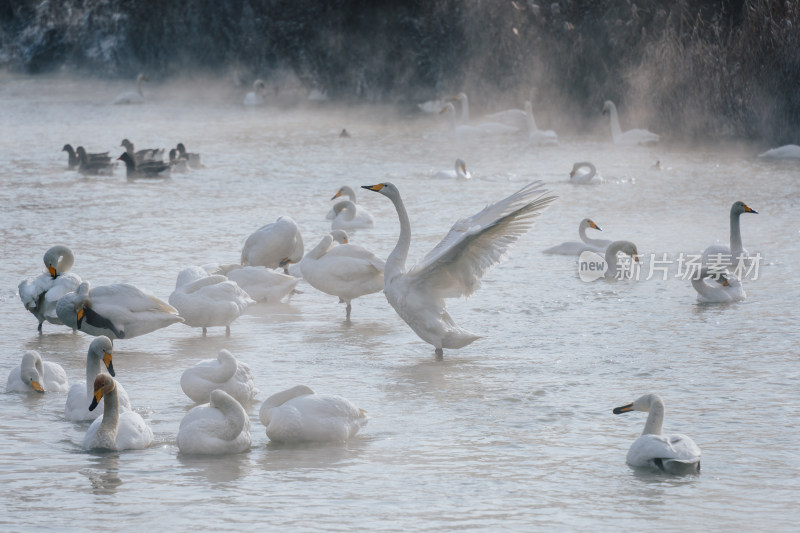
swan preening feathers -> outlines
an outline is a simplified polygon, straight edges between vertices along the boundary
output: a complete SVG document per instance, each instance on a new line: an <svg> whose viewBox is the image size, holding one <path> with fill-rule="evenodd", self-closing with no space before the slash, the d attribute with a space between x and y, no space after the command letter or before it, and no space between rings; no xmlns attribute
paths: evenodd
<svg viewBox="0 0 800 533"><path fill-rule="evenodd" d="M65 392L69 389L66 373L60 365L47 361L43 361L41 355L35 349L24 352L20 365L12 369L7 379L6 392L35 392L39 393L50 392Z"/></svg>
<svg viewBox="0 0 800 533"><path fill-rule="evenodd" d="M180 380L181 388L187 396L197 403L207 402L210 393L217 389L222 390L234 398L240 403L245 405L252 401L258 392L254 382L253 375L248 365L239 361L230 351L223 349L218 354L217 358L202 361L182 373Z"/></svg>
<svg viewBox="0 0 800 533"><path fill-rule="evenodd" d="M186 454L218 455L244 452L249 449L251 444L250 423L248 416L241 404L234 398L223 390L215 389L207 395L208 403L194 407L181 420L177 436L177 445L181 453Z"/></svg>
<svg viewBox="0 0 800 533"><path fill-rule="evenodd" d="M82 281L78 276L69 272L74 263L74 254L67 246L57 245L47 250L43 258L47 272L43 273L37 277L23 280L18 287L20 297L26 309L32 313L38 320L38 331L42 332L42 325L44 320L60 326L63 322L57 315L57 303L61 297L77 289Z"/></svg>

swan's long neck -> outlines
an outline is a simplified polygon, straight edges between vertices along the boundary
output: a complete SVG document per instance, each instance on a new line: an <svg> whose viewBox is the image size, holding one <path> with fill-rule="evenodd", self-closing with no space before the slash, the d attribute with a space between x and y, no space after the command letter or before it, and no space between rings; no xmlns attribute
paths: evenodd
<svg viewBox="0 0 800 533"><path fill-rule="evenodd" d="M743 250L743 246L740 225L740 213L732 210L730 214L730 248L734 263Z"/></svg>
<svg viewBox="0 0 800 533"><path fill-rule="evenodd" d="M86 371L86 382L87 398L91 398L93 394L93 385L97 375L102 372L101 361L95 352L90 350L87 358Z"/></svg>
<svg viewBox="0 0 800 533"><path fill-rule="evenodd" d="M275 394L266 399L262 408L266 408L268 409L277 407L296 397L309 394L314 394L314 391L305 385L299 385Z"/></svg>
<svg viewBox="0 0 800 533"><path fill-rule="evenodd" d="M333 236L329 234L324 236L318 244L310 251L306 255L307 258L315 260L320 258L326 254L331 247L333 243Z"/></svg>
<svg viewBox="0 0 800 533"><path fill-rule="evenodd" d="M608 267L608 271L613 273L617 273L622 268L618 260L618 254L621 250L623 246L622 241L613 243L606 249L605 256L605 260Z"/></svg>
<svg viewBox="0 0 800 533"><path fill-rule="evenodd" d="M385 268L385 274L388 279L405 272L405 265L411 241L411 230L410 221L406 210L399 193L390 197L396 209L398 215L400 226L400 232L396 246L389 255L386 261Z"/></svg>
<svg viewBox="0 0 800 533"><path fill-rule="evenodd" d="M662 431L664 412L665 411L663 401L657 398L651 400L651 402L648 417L642 433L643 435L647 434L660 435Z"/></svg>
<svg viewBox="0 0 800 533"><path fill-rule="evenodd" d="M604 246L605 243L601 240L591 238L586 235L586 230L590 227L586 224L581 224L579 227L579 234L581 241L587 244L595 246Z"/></svg>
<svg viewBox="0 0 800 533"><path fill-rule="evenodd" d="M615 106L611 105L609 110L611 131L612 133L612 137L615 141L622 136L622 132L618 118L618 114Z"/></svg>
<svg viewBox="0 0 800 533"><path fill-rule="evenodd" d="M529 130L529 133L533 133L539 131L533 114L532 107L529 102L526 102L525 108L526 114L527 125Z"/></svg>
<svg viewBox="0 0 800 533"><path fill-rule="evenodd" d="M582 178L589 182L596 174L596 168L593 163L589 162L581 162L576 164L576 170L579 168L588 168L589 172Z"/></svg>
<svg viewBox="0 0 800 533"><path fill-rule="evenodd" d="M223 395L212 395L211 406L215 407L223 413L226 425L223 434L223 438L230 440L235 439L242 431L245 425L246 419L246 414L242 406L234 399L227 394Z"/></svg>
<svg viewBox="0 0 800 533"><path fill-rule="evenodd" d="M116 387L107 392L104 392L104 405L103 416L99 430L99 432L109 437L111 442L115 442L118 429L119 417L119 407L118 396Z"/></svg>

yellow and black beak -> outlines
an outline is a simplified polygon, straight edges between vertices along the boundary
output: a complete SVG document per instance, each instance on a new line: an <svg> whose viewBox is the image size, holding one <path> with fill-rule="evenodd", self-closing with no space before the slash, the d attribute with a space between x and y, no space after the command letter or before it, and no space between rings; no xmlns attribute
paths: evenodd
<svg viewBox="0 0 800 533"><path fill-rule="evenodd" d="M380 183L375 185L369 186L362 186L362 188L373 191L378 192L384 188L385 184Z"/></svg>
<svg viewBox="0 0 800 533"><path fill-rule="evenodd" d="M98 388L98 389L94 391L94 396L92 401L89 407L89 411L93 411L98 405L103 396L103 390L102 388Z"/></svg>
<svg viewBox="0 0 800 533"><path fill-rule="evenodd" d="M104 352L103 361L112 377L115 376L115 372L113 368L112 355L112 353L108 352Z"/></svg>
<svg viewBox="0 0 800 533"><path fill-rule="evenodd" d="M341 188L331 199L332 200L333 200L341 196L342 192Z"/></svg>
<svg viewBox="0 0 800 533"><path fill-rule="evenodd" d="M627 412L631 412L633 409L633 403L631 403L626 405L619 407L613 409L613 414L619 414Z"/></svg>
<svg viewBox="0 0 800 533"><path fill-rule="evenodd" d="M286 268L287 266L288 265L293 262L289 257L282 259L279 263L279 267L282 268Z"/></svg>
<svg viewBox="0 0 800 533"><path fill-rule="evenodd" d="M590 227L597 230L602 231L602 230L595 222L590 220L589 223Z"/></svg>
<svg viewBox="0 0 800 533"><path fill-rule="evenodd" d="M757 214L759 213L755 210L746 205L744 205L744 208L745 212L750 213Z"/></svg>
<svg viewBox="0 0 800 533"><path fill-rule="evenodd" d="M81 308L77 310L77 329L80 329L81 327L82 322L85 315L85 311L84 307L81 307Z"/></svg>
<svg viewBox="0 0 800 533"><path fill-rule="evenodd" d="M56 269L52 265L48 265L48 271L53 279L56 279L57 277L57 273Z"/></svg>
<svg viewBox="0 0 800 533"><path fill-rule="evenodd" d="M38 392L43 393L45 392L43 387L42 386L38 381L32 380L31 385L34 390Z"/></svg>

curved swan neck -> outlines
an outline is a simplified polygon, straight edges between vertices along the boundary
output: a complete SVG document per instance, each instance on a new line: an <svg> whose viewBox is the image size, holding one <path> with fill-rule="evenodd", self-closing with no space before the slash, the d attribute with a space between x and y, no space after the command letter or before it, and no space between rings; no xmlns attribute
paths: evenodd
<svg viewBox="0 0 800 533"><path fill-rule="evenodd" d="M579 234L581 241L587 244L595 246L604 246L603 240L595 239L591 238L586 235L586 231L590 226L587 224L582 222L579 226Z"/></svg>
<svg viewBox="0 0 800 533"><path fill-rule="evenodd" d="M617 110L614 104L610 103L608 107L609 111L611 131L612 131L612 137L615 141L622 135L622 131L619 122Z"/></svg>
<svg viewBox="0 0 800 533"><path fill-rule="evenodd" d="M389 255L385 264L385 273L390 278L405 271L405 265L411 241L411 230L410 221L408 215L398 191L398 192L390 197L396 209L398 215L400 226L400 232L396 246Z"/></svg>
<svg viewBox="0 0 800 533"><path fill-rule="evenodd" d="M262 408L270 409L277 407L294 398L303 395L314 394L314 391L307 386L303 385L299 385L272 395L266 399Z"/></svg>
<svg viewBox="0 0 800 533"><path fill-rule="evenodd" d="M104 397L103 395L104 405L103 416L100 428L100 431L106 433L112 433L116 434L119 420L119 404L116 386L107 391L104 391Z"/></svg>
<svg viewBox="0 0 800 533"><path fill-rule="evenodd" d="M86 382L87 398L91 398L93 393L93 386L96 376L102 372L102 364L101 359L94 350L90 349L87 356L86 373Z"/></svg>
<svg viewBox="0 0 800 533"><path fill-rule="evenodd" d="M312 250L307 253L307 258L316 260L320 258L326 254L333 244L333 236L329 234L324 236L321 240Z"/></svg>
<svg viewBox="0 0 800 533"><path fill-rule="evenodd" d="M662 431L663 422L665 409L663 401L658 396L651 396L649 414L642 433L643 435L647 434L660 435Z"/></svg>
<svg viewBox="0 0 800 533"><path fill-rule="evenodd" d="M239 402L226 393L220 390L216 390L211 393L209 405L223 413L227 431L225 432L227 437L232 439L239 435L242 431L244 427L246 419L246 414Z"/></svg>

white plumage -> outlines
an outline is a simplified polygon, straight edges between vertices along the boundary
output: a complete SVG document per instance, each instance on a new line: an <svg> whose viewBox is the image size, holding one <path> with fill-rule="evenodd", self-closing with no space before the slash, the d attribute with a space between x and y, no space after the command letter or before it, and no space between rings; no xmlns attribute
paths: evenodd
<svg viewBox="0 0 800 533"><path fill-rule="evenodd" d="M201 361L183 372L180 380L181 388L187 396L197 403L206 402L213 390L219 389L225 392L242 404L246 404L253 400L258 392L255 385L253 375L248 365L238 360L227 350L223 349L218 354L218 358Z"/></svg>
<svg viewBox="0 0 800 533"><path fill-rule="evenodd" d="M95 419L85 435L82 446L86 450L97 449L112 450L143 449L148 447L153 441L153 432L140 415L133 411L119 412L119 406L115 380L110 375L100 374L95 379L93 390L94 396L88 409L93 410L102 399L104 403L104 412L102 417Z"/></svg>
<svg viewBox="0 0 800 533"><path fill-rule="evenodd" d="M602 254L611 243L611 240L595 239L589 238L586 234L586 230L590 228L603 231L592 219L584 218L579 224L578 231L581 242L572 241L568 241L544 250L542 253L562 255L571 255L575 256L587 250Z"/></svg>
<svg viewBox="0 0 800 533"><path fill-rule="evenodd" d="M104 412L104 403L97 406L94 410L90 411L89 407L92 401L94 381L98 375L103 373L106 369L111 376L116 376L113 366L113 346L111 340L105 336L98 336L91 343L87 353L86 370L86 381L74 384L70 387L65 405L64 415L67 420L78 421L94 420ZM118 381L116 386L120 411L130 411L131 407L128 394Z"/></svg>
<svg viewBox="0 0 800 533"><path fill-rule="evenodd" d="M246 239L241 256L241 262L243 266L262 266L273 269L285 267L288 263L297 262L302 259L304 250L302 237L299 229L293 218L286 216L281 216L274 222L261 227Z"/></svg>
<svg viewBox="0 0 800 533"><path fill-rule="evenodd" d="M47 271L37 277L24 280L18 286L20 297L24 305L38 320L38 330L42 332L42 325L45 320L53 324L62 324L56 313L57 302L63 296L77 288L81 281L80 277L69 271L74 263L74 254L67 246L57 245L48 249L43 258Z"/></svg>
<svg viewBox="0 0 800 533"><path fill-rule="evenodd" d="M174 306L186 325L193 327L200 327L205 335L208 327L226 326L226 334L230 334L230 324L252 303L256 303L234 281L230 281L224 275L210 275L201 267L194 266L183 269L178 276L175 289L169 298L170 305Z"/></svg>
<svg viewBox="0 0 800 533"><path fill-rule="evenodd" d="M192 408L181 420L177 436L177 445L181 453L186 454L219 455L240 453L249 449L251 444L250 421L244 409L236 399L222 390L212 390L208 397L209 403Z"/></svg>
<svg viewBox="0 0 800 533"><path fill-rule="evenodd" d="M56 363L43 361L41 355L34 350L24 352L20 365L12 369L7 379L6 392L66 392L69 386L66 373L62 367Z"/></svg>
<svg viewBox="0 0 800 533"><path fill-rule="evenodd" d="M619 122L618 114L615 104L611 101L606 101L603 106L603 114L609 113L610 119L610 124L613 142L617 144L632 145L654 143L660 141L660 136L645 129L633 129L622 132Z"/></svg>

